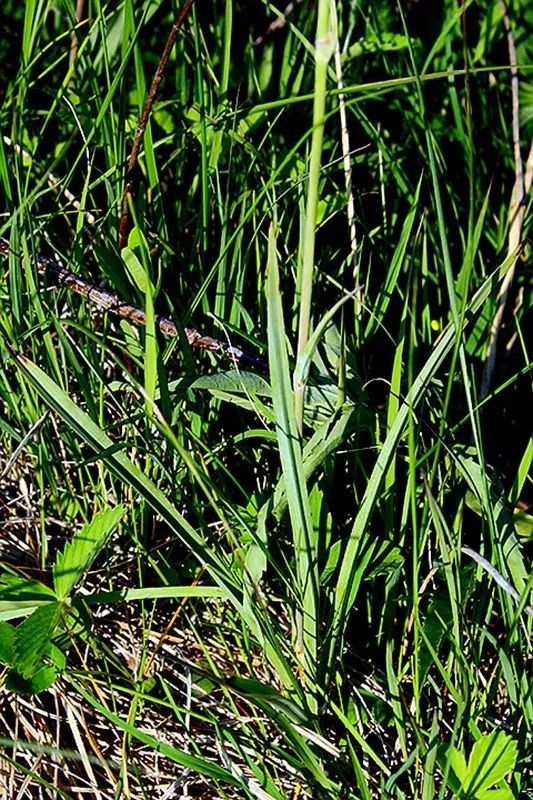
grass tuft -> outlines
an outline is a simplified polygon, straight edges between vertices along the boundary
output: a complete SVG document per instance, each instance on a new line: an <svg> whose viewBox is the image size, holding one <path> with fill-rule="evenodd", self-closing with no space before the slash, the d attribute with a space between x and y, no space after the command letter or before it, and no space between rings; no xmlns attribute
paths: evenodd
<svg viewBox="0 0 533 800"><path fill-rule="evenodd" d="M531 359L529 339L533 89L530 3L518 1L367 3L322 1L275 7L267 0L188 2L174 8L151 0L77 3L5 0L0 63L0 796L57 799L85 795L101 800L177 797L344 800L479 800L533 797L532 607Z"/></svg>

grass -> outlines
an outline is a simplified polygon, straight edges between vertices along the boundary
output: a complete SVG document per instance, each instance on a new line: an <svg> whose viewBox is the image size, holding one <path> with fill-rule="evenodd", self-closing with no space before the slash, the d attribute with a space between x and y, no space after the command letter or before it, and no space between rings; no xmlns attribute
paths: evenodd
<svg viewBox="0 0 533 800"><path fill-rule="evenodd" d="M285 12L263 1L194 3L185 12L151 107L145 104L178 8L148 0L84 3L78 20L70 2L5 3L6 34L0 42L0 234L3 238L0 286L0 743L0 784L8 797L175 798L505 799L533 796L533 745L530 388L529 342L532 141L531 12L524 0L453 3L297 3ZM139 327L48 281L36 265L44 256L143 309L146 325ZM193 348L190 327L265 359L266 370ZM168 340L158 333L157 314L173 319L178 335Z"/></svg>

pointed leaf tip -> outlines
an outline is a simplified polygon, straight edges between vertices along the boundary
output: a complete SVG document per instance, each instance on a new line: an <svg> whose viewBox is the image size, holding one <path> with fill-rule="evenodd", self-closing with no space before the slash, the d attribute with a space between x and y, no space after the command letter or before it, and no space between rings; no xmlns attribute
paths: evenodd
<svg viewBox="0 0 533 800"><path fill-rule="evenodd" d="M59 600L67 599L78 580L87 572L94 560L105 545L109 537L120 521L125 511L124 506L120 505L115 507L106 509L96 515L93 519L74 535L72 539L57 556L53 572L56 595Z"/></svg>

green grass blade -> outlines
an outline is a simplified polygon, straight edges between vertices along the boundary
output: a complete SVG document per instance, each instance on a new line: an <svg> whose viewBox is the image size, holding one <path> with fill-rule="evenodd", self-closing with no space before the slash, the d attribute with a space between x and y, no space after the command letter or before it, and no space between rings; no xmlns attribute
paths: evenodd
<svg viewBox="0 0 533 800"><path fill-rule="evenodd" d="M97 700L77 681L71 678L70 682L75 690L97 711L104 717L133 738L162 754L175 763L192 770L197 773L225 783L232 786L240 786L241 782L233 776L231 772L215 763L204 758L192 755L178 748L172 746L143 731L132 723L124 720Z"/></svg>
<svg viewBox="0 0 533 800"><path fill-rule="evenodd" d="M236 584L230 580L229 565L224 558L207 547L203 539L186 520L169 502L163 494L131 460L121 452L113 452L114 443L101 428L70 399L67 394L38 367L25 357L18 355L16 361L22 372L43 398L97 454L104 454L102 457L108 468L123 481L134 488L163 518L190 549L193 554L210 570L218 584L225 589L227 597L239 607L240 601Z"/></svg>
<svg viewBox="0 0 533 800"><path fill-rule="evenodd" d="M243 619L265 648L265 652L285 685L295 691L295 679L283 656L269 620L251 612L249 606L244 605L242 589L235 574L232 570L230 560L223 551L208 546L203 538L168 500L160 489L123 453L115 450L116 445L98 425L73 402L70 397L35 364L21 355L15 355L15 359L22 372L43 398L68 424L76 434L96 452L112 473L146 500L184 543L199 562L206 567L212 578L223 591L225 598L231 602Z"/></svg>
<svg viewBox="0 0 533 800"><path fill-rule="evenodd" d="M294 409L293 393L291 386L281 298L279 286L279 276L274 226L271 226L269 234L269 253L267 275L268 339L272 395L276 421L276 430L293 534L293 539L301 617L297 632L299 656L305 675L312 679L316 673L317 633L318 623L318 584L316 550L304 473L300 442Z"/></svg>
<svg viewBox="0 0 533 800"><path fill-rule="evenodd" d="M444 334L414 381L410 391L398 411L374 466L370 477L344 553L337 582L335 596L335 608L333 622L334 637L339 636L346 619L346 613L353 603L356 571L355 567L361 540L367 528L370 516L379 498L381 485L413 409L415 409L425 393L430 382L454 347L457 336L454 326L450 325ZM485 281L472 300L469 309L472 315L479 311L491 291L493 281L492 277Z"/></svg>

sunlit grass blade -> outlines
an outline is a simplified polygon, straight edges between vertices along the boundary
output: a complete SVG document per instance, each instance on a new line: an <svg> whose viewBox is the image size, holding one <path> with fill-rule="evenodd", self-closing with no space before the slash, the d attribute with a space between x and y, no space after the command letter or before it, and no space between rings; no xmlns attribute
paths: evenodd
<svg viewBox="0 0 533 800"><path fill-rule="evenodd" d="M242 586L232 572L230 560L224 550L211 548L203 538L168 500L160 489L122 452L116 450L115 444L97 424L72 401L70 397L36 365L24 357L16 354L15 359L21 371L42 397L99 456L110 471L147 501L184 543L201 565L205 566L213 579L224 592L225 598L231 602L246 623L263 644L266 654L278 672L280 678L287 687L295 688L295 679L283 655L280 645L276 640L270 620L258 616L243 601Z"/></svg>
<svg viewBox="0 0 533 800"><path fill-rule="evenodd" d="M84 688L80 682L71 678L70 681L74 689L97 711L106 719L128 734L133 738L171 759L174 763L231 786L238 786L242 783L234 777L230 771L212 761L188 753L161 740L147 733L134 724L123 719L105 706Z"/></svg>
<svg viewBox="0 0 533 800"><path fill-rule="evenodd" d="M15 357L22 372L51 407L75 430L77 434L99 454L103 454L103 459L110 470L138 492L162 516L175 532L187 545L195 556L211 570L217 581L227 592L228 599L232 599L238 606L240 601L236 584L231 581L227 563L221 554L215 554L206 544L202 538L185 519L169 502L162 493L125 454L114 450L114 443L101 428L70 399L67 394L36 365L21 355Z"/></svg>
<svg viewBox="0 0 533 800"><path fill-rule="evenodd" d="M276 430L291 522L296 570L298 582L296 600L300 607L297 611L297 641L298 655L306 680L313 680L316 674L317 635L318 625L318 589L316 544L309 509L309 502L304 474L300 441L294 408L293 393L291 387L282 304L280 292L275 230L272 225L269 234L269 251L267 274L268 338L272 396L276 420Z"/></svg>

